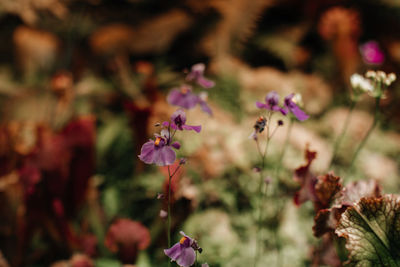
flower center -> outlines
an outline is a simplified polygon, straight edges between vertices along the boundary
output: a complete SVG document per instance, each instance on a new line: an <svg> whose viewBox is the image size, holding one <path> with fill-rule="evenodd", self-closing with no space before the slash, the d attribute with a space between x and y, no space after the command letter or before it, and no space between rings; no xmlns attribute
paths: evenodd
<svg viewBox="0 0 400 267"><path fill-rule="evenodd" d="M179 242L180 242L181 245L182 243L182 246L187 239L187 237L182 237Z"/></svg>
<svg viewBox="0 0 400 267"><path fill-rule="evenodd" d="M162 138L161 137L157 137L154 143L156 147L157 145L157 148L160 144Z"/></svg>
<svg viewBox="0 0 400 267"><path fill-rule="evenodd" d="M185 85L184 87L181 87L180 92L185 95L187 94L189 90L188 89Z"/></svg>
<svg viewBox="0 0 400 267"><path fill-rule="evenodd" d="M174 121L177 126L180 127L183 125L183 122L180 115L176 117Z"/></svg>

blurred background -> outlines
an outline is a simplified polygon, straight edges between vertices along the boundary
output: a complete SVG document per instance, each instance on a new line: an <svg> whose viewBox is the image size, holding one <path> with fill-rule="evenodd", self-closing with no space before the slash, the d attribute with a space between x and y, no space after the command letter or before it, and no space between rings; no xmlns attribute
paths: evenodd
<svg viewBox="0 0 400 267"><path fill-rule="evenodd" d="M300 187L292 178L293 170L306 162L303 156L306 146L318 153L312 168L318 175L331 170L345 182L369 178L378 180L388 194L399 191L400 135L399 82L392 84L381 103L382 116L379 125L372 134L356 162L354 170L348 169L352 154L373 121L374 99L366 95L358 102L336 160L330 169L333 142L340 133L349 110L350 96L350 75L371 69L400 74L400 2L396 0L281 0L170 0L0 0L0 266L119 266L130 263L140 267L166 266L168 260L162 250L167 247L165 218L159 212L167 206L166 200L157 196L167 190L167 169L144 165L137 157L143 144L158 131L154 124L168 119L176 109L166 102L167 92L183 83L185 75L194 63L206 63L206 76L216 82L216 86L209 90L208 101L214 116L203 113L198 107L187 112L188 124L203 126L201 134L183 133L176 136L183 146L177 155L188 158L187 164L176 175L171 186L173 201L173 241L178 242L180 230L197 239L204 252L198 257L199 263L208 262L210 266L244 266L253 260L255 244L258 174L251 171L259 162L254 141L248 138L261 111L256 108L255 101L262 101L267 93L274 90L282 96L301 92L309 121L293 124L281 174L274 174L288 129L288 119L277 115L275 119L284 119L284 126L278 129L272 141L267 161L267 173L277 186L267 194L264 225L265 249L260 261L261 266L341 266L334 252L321 249L321 241L312 235L313 209L311 202L296 208L292 196Z"/></svg>

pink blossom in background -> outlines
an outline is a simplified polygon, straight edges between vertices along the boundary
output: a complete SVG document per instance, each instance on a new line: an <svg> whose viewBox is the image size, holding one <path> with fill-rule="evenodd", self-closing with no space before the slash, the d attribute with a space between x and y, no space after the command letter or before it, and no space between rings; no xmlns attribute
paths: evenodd
<svg viewBox="0 0 400 267"><path fill-rule="evenodd" d="M365 43L360 46L360 50L363 60L366 64L379 65L383 63L385 58L384 54L379 45L376 41L370 41Z"/></svg>

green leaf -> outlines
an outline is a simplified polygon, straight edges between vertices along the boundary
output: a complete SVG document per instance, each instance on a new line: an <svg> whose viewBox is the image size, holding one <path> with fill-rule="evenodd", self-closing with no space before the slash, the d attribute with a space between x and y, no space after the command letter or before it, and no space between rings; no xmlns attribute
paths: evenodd
<svg viewBox="0 0 400 267"><path fill-rule="evenodd" d="M342 215L336 230L336 234L346 238L346 247L349 252L349 260L345 263L349 266L400 266L400 197L393 195L386 195L379 198L373 197L363 198L354 206L347 209Z"/></svg>

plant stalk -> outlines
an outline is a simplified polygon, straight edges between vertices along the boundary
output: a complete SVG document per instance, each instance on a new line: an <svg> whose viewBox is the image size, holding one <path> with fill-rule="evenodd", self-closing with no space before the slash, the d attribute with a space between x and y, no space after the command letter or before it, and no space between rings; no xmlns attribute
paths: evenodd
<svg viewBox="0 0 400 267"><path fill-rule="evenodd" d="M334 143L332 158L329 165L329 170L332 166L332 165L336 159L338 150L342 142L348 127L352 114L357 102L356 100L351 100L350 108L349 109L349 113L348 113L344 124L340 134L336 139Z"/></svg>
<svg viewBox="0 0 400 267"><path fill-rule="evenodd" d="M374 118L373 122L371 126L368 130L366 134L361 142L357 148L354 154L349 168L350 170L352 169L356 159L362 148L363 148L367 141L370 135L378 123L379 119L379 109L381 97L376 97L376 102Z"/></svg>

